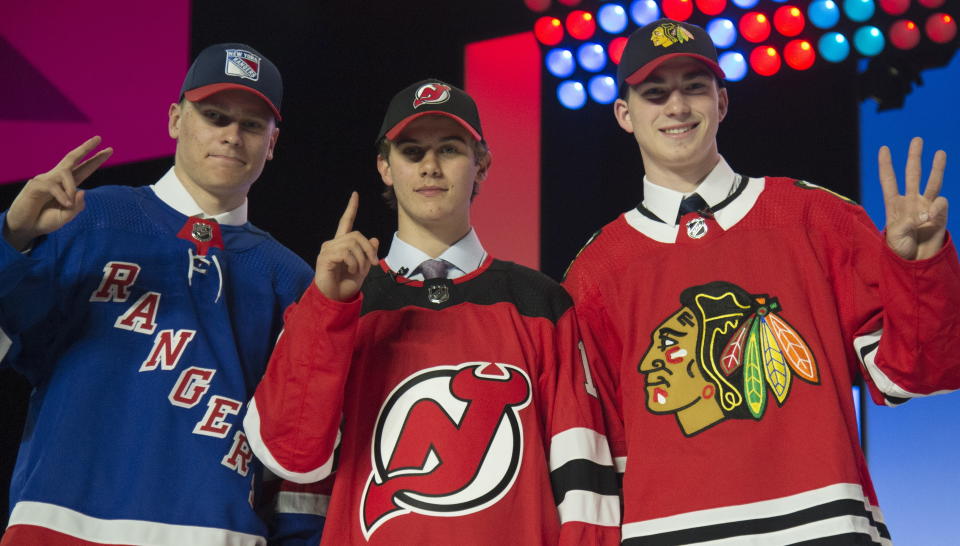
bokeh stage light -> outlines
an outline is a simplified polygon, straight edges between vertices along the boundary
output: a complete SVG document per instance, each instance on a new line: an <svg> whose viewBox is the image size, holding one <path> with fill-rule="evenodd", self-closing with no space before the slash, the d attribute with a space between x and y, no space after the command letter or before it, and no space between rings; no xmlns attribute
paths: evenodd
<svg viewBox="0 0 960 546"><path fill-rule="evenodd" d="M921 38L921 33L919 28L914 21L901 19L892 23L888 32L891 44L895 47L902 50L910 50L917 46Z"/></svg>
<svg viewBox="0 0 960 546"><path fill-rule="evenodd" d="M664 15L669 18L679 21L685 21L690 18L693 12L694 6L693 0L661 0L661 5Z"/></svg>
<svg viewBox="0 0 960 546"><path fill-rule="evenodd" d="M549 72L554 76L560 78L566 78L573 74L576 68L576 64L573 53L569 49L561 48L556 48L549 51L545 56L545 64Z"/></svg>
<svg viewBox="0 0 960 546"><path fill-rule="evenodd" d="M619 64L627 42L627 37L622 36L613 39L608 46L608 54L611 61L615 64Z"/></svg>
<svg viewBox="0 0 960 546"><path fill-rule="evenodd" d="M630 17L639 28L660 18L661 14L659 4L654 0L636 0L630 4Z"/></svg>
<svg viewBox="0 0 960 546"><path fill-rule="evenodd" d="M622 5L610 3L601 6L597 13L597 20L601 29L610 34L618 34L622 32L626 29L628 23L628 19L626 11Z"/></svg>
<svg viewBox="0 0 960 546"><path fill-rule="evenodd" d="M777 73L781 67L782 62L779 54L774 47L766 45L756 47L751 53L749 59L751 68L757 73L764 76L771 76Z"/></svg>
<svg viewBox="0 0 960 546"><path fill-rule="evenodd" d="M534 25L534 35L539 42L545 45L551 46L559 44L564 39L564 32L562 24L560 20L554 17L545 16L538 19Z"/></svg>
<svg viewBox="0 0 960 546"><path fill-rule="evenodd" d="M820 29L828 29L833 27L840 21L840 10L836 3L832 0L815 0L809 4L807 11L808 18L814 26Z"/></svg>
<svg viewBox="0 0 960 546"><path fill-rule="evenodd" d="M951 15L944 13L936 13L929 16L925 23L924 30L928 37L933 41L941 44L945 44L953 40L957 33L957 25L956 21Z"/></svg>
<svg viewBox="0 0 960 546"><path fill-rule="evenodd" d="M756 11L747 13L740 19L739 26L740 35L749 42L758 43L764 41L770 36L771 30L771 25L769 20L765 14Z"/></svg>
<svg viewBox="0 0 960 546"><path fill-rule="evenodd" d="M617 89L616 80L612 77L608 75L597 75L590 79L587 86L590 97L596 102L600 104L609 104L615 101L617 97Z"/></svg>
<svg viewBox="0 0 960 546"><path fill-rule="evenodd" d="M774 26L781 35L788 37L793 37L799 35L803 30L805 26L805 19L802 12L798 7L789 5L779 7L775 12L773 18L774 22Z"/></svg>
<svg viewBox="0 0 960 546"><path fill-rule="evenodd" d="M848 40L843 34L836 32L829 32L822 35L818 42L818 49L822 57L826 60L833 63L838 63L844 61L848 56L850 52L850 45Z"/></svg>
<svg viewBox="0 0 960 546"><path fill-rule="evenodd" d="M564 107L574 110L582 108L585 104L587 99L586 91L582 83L578 81L568 80L560 83L557 89L557 95L560 102Z"/></svg>
<svg viewBox="0 0 960 546"><path fill-rule="evenodd" d="M724 49L731 47L736 41L738 35L734 24L730 19L722 18L718 18L711 21L706 27L708 33L717 48Z"/></svg>
<svg viewBox="0 0 960 546"><path fill-rule="evenodd" d="M910 0L879 0L879 4L882 10L888 14L893 15L900 15L906 12L910 5Z"/></svg>
<svg viewBox="0 0 960 546"><path fill-rule="evenodd" d="M816 53L813 46L809 41L802 39L796 39L787 43L784 49L783 59L789 67L799 71L806 70L812 67L816 58Z"/></svg>
<svg viewBox="0 0 960 546"><path fill-rule="evenodd" d="M854 45L858 52L867 57L872 57L877 55L884 49L885 41L883 33L876 26L865 26L858 29L854 34L853 39Z"/></svg>
<svg viewBox="0 0 960 546"><path fill-rule="evenodd" d="M607 60L607 56L603 46L598 43L592 42L587 42L578 47L576 55L578 62L582 68L590 72L598 72L606 66Z"/></svg>
<svg viewBox="0 0 960 546"><path fill-rule="evenodd" d="M586 11L580 10L576 10L569 13L565 20L567 32L574 38L580 40L586 40L591 38L596 31L596 22L592 14Z"/></svg>
<svg viewBox="0 0 960 546"><path fill-rule="evenodd" d="M746 60L742 53L738 51L729 51L721 54L718 59L720 65L725 74L727 81L735 82L743 80L746 76L748 72L748 68Z"/></svg>
<svg viewBox="0 0 960 546"><path fill-rule="evenodd" d="M874 0L843 0L843 11L846 16L853 21L858 22L865 22L873 16L875 11L875 5Z"/></svg>

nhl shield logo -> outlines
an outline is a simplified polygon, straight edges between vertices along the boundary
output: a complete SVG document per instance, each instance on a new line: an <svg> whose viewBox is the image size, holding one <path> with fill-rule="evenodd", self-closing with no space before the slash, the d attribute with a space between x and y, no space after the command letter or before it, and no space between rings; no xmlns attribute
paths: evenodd
<svg viewBox="0 0 960 546"><path fill-rule="evenodd" d="M450 297L450 291L447 284L434 284L427 287L427 295L430 302L434 304L441 304L447 302Z"/></svg>
<svg viewBox="0 0 960 546"><path fill-rule="evenodd" d="M195 223L192 227L191 237L200 242L207 242L213 239L213 229L211 225L204 223Z"/></svg>
<svg viewBox="0 0 960 546"><path fill-rule="evenodd" d="M687 222L686 227L688 237L692 239L699 239L705 236L709 230L705 220L702 218L698 217Z"/></svg>
<svg viewBox="0 0 960 546"><path fill-rule="evenodd" d="M226 49L226 59L225 74L251 80L252 81L258 81L261 61L260 57L248 51L240 49Z"/></svg>

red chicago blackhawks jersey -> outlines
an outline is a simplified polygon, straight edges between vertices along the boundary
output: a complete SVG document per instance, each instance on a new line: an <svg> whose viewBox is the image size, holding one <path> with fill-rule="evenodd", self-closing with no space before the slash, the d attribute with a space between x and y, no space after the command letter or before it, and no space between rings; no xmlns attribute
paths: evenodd
<svg viewBox="0 0 960 546"><path fill-rule="evenodd" d="M616 544L619 540L619 506L615 473L603 429L597 393L579 335L570 298L561 287L543 275L514 264L488 259L480 269L462 278L413 281L391 275L384 264L371 270L357 301L342 303L328 300L313 285L287 313L285 329L245 420L254 452L281 477L298 482L317 482L336 470L322 544Z"/></svg>
<svg viewBox="0 0 960 546"><path fill-rule="evenodd" d="M862 374L876 403L896 404L909 398L960 387L960 358L953 347L960 334L960 270L952 243L928 261L907 262L892 253L860 206L800 180L768 178L748 180L706 217L688 213L677 226L665 224L640 207L621 216L597 233L575 260L564 282L575 301L589 349L599 353L594 369L602 398L609 393L608 432L619 471L624 472L623 544L743 543L780 544L819 539L841 543L890 543L859 443L851 387Z"/></svg>

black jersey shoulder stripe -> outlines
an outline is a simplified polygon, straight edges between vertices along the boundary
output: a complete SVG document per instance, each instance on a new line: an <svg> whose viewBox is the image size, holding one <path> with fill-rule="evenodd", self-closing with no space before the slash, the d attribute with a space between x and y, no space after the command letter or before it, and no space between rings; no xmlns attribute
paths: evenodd
<svg viewBox="0 0 960 546"><path fill-rule="evenodd" d="M393 277L378 266L372 268L362 288L364 298L361 315L377 310L389 311L411 306L434 310L440 310L460 304L491 305L499 303L510 303L524 316L546 318L555 324L572 306L572 299L558 283L542 273L514 263L494 259L486 269L474 277L457 282L446 279L437 279L420 282L404 282ZM430 303L427 290L436 285L445 285L450 297L443 303Z"/></svg>
<svg viewBox="0 0 960 546"><path fill-rule="evenodd" d="M567 492L575 490L587 491L601 495L617 496L619 492L619 484L615 470L612 466L605 466L586 459L574 459L550 472L550 477L555 501L557 505L561 504Z"/></svg>
<svg viewBox="0 0 960 546"><path fill-rule="evenodd" d="M853 499L842 499L803 509L785 515L731 522L686 529L626 539L622 541L623 546L671 545L695 543L769 533L791 529L803 525L835 518L866 518L881 538L889 539L890 535L885 523L875 521L873 514L864 506L863 502ZM871 540L865 544L876 544ZM869 539L870 535L860 535Z"/></svg>

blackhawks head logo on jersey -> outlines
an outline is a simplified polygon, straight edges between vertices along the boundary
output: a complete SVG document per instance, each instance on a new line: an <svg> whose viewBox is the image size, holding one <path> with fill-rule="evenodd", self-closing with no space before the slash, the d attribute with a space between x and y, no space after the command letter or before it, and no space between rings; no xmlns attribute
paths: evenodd
<svg viewBox="0 0 960 546"><path fill-rule="evenodd" d="M645 377L646 406L654 414L674 413L683 433L689 437L729 418L747 418L761 420L770 397L780 406L785 403L795 377L812 384L819 384L818 368L812 353L799 334L778 313L782 310L777 299L764 294L752 294L731 283L719 281L685 289L680 296L681 308L662 322L651 334L651 344L637 368Z"/></svg>
<svg viewBox="0 0 960 546"><path fill-rule="evenodd" d="M364 491L360 515L362 530L368 539L386 520L412 512L424 515L447 517L477 512L494 504L508 492L516 479L523 453L523 430L519 412L530 403L531 381L522 369L508 364L469 362L456 366L438 366L421 371L408 378L395 388L382 406L374 431L372 460L374 466Z"/></svg>

